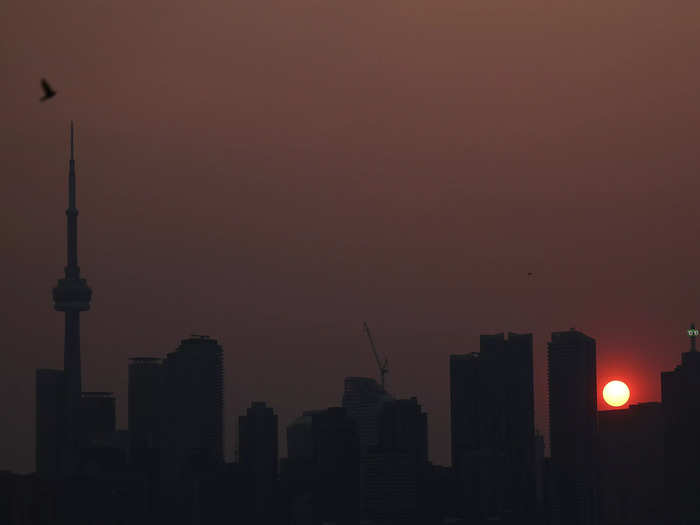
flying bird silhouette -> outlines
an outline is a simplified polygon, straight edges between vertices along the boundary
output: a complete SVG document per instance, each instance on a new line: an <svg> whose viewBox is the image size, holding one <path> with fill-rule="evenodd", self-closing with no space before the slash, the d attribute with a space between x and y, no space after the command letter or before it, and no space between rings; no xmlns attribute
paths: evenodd
<svg viewBox="0 0 700 525"><path fill-rule="evenodd" d="M41 84L42 88L44 91L44 96L39 100L42 101L42 102L49 99L56 95L56 91L54 91L45 79L41 79Z"/></svg>

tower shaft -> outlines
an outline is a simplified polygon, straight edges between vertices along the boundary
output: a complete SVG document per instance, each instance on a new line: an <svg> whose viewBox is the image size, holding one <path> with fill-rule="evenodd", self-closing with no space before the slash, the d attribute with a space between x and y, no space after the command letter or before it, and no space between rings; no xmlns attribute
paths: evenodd
<svg viewBox="0 0 700 525"><path fill-rule="evenodd" d="M82 389L80 344L80 311L76 310L65 311L64 359L64 367L66 395L66 401L69 405L68 413L72 414L78 411Z"/></svg>

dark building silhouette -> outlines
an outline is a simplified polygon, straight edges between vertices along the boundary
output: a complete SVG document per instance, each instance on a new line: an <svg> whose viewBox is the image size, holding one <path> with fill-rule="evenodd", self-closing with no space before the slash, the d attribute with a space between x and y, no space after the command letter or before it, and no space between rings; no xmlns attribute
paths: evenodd
<svg viewBox="0 0 700 525"><path fill-rule="evenodd" d="M125 470L128 459L128 433L116 430L116 400L111 392L83 392L81 402L81 415L79 461L78 472L83 475L93 475L117 472Z"/></svg>
<svg viewBox="0 0 700 525"><path fill-rule="evenodd" d="M549 411L552 470L552 486L556 493L552 502L552 524L557 525L597 525L599 517L597 474L598 459L596 454L597 426L596 345L595 339L572 329L564 332L554 332L548 346Z"/></svg>
<svg viewBox="0 0 700 525"><path fill-rule="evenodd" d="M254 480L255 494L255 505L259 522L271 521L274 515L272 511L277 507L276 496L278 469L278 417L274 413L272 408L268 407L262 402L253 402L244 416L239 416L238 423L239 463L242 470L252 474Z"/></svg>
<svg viewBox="0 0 700 525"><path fill-rule="evenodd" d="M458 523L458 496L456 479L454 471L451 467L429 464L421 490L423 494L422 498L425 503L425 509L420 516L422 525L441 525Z"/></svg>
<svg viewBox="0 0 700 525"><path fill-rule="evenodd" d="M259 520L259 516L255 514L255 485L253 475L243 469L237 464L225 463L215 469L199 473L187 481L187 492L183 494L182 507L183 512L179 515L174 516L168 523L172 523L192 525L223 524L263 524L272 522Z"/></svg>
<svg viewBox="0 0 700 525"><path fill-rule="evenodd" d="M374 379L361 377L347 377L344 381L344 390L342 398L342 405L346 410L349 417L356 423L360 440L361 470L360 489L361 511L364 517L368 511L366 469L369 448L377 446L378 436L379 415L383 404L393 399L391 395Z"/></svg>
<svg viewBox="0 0 700 525"><path fill-rule="evenodd" d="M128 424L132 449L137 450L159 448L160 423L162 408L163 374L160 358L142 357L130 358L128 373Z"/></svg>
<svg viewBox="0 0 700 525"><path fill-rule="evenodd" d="M535 450L534 454L535 480L536 521L544 525L546 511L547 513L545 487L545 464L546 460L545 453L545 441L543 436L536 429L535 436Z"/></svg>
<svg viewBox="0 0 700 525"><path fill-rule="evenodd" d="M128 422L130 445L130 459L133 466L140 471L149 473L154 477L159 470L161 449L161 428L163 417L163 369L160 358L138 357L130 359L128 371Z"/></svg>
<svg viewBox="0 0 700 525"><path fill-rule="evenodd" d="M164 414L162 444L167 460L164 464L175 475L184 471L199 470L205 466L212 467L223 462L223 351L217 341L206 336L193 336L182 341L177 350L168 354L163 364L164 372L163 410Z"/></svg>
<svg viewBox="0 0 700 525"><path fill-rule="evenodd" d="M346 377L344 383L344 391L342 401L342 407L346 409L348 416L356 422L363 454L369 447L377 444L378 436L378 421L381 405L392 398L374 379L361 377Z"/></svg>
<svg viewBox="0 0 700 525"><path fill-rule="evenodd" d="M70 524L145 525L154 521L147 521L146 495L146 483L138 474L122 471L101 470L82 474L68 478L56 486L57 515L61 518L53 523Z"/></svg>
<svg viewBox="0 0 700 525"><path fill-rule="evenodd" d="M60 516L58 512L56 497L58 481L43 479L35 474L17 474L0 470L0 523L11 525L38 525L60 523Z"/></svg>
<svg viewBox="0 0 700 525"><path fill-rule="evenodd" d="M65 408L64 391L64 374L62 370L38 369L36 373L36 472L43 477L50 478L57 477L60 473L61 448L63 441L63 412Z"/></svg>
<svg viewBox="0 0 700 525"><path fill-rule="evenodd" d="M83 392L81 400L81 434L88 440L96 438L116 432L116 400L112 392Z"/></svg>
<svg viewBox="0 0 700 525"><path fill-rule="evenodd" d="M693 323L689 331L690 341L690 349L681 355L681 363L673 371L661 373L662 400L664 416L665 480L667 515L670 524L700 523L700 416L700 353L696 348L696 331Z"/></svg>
<svg viewBox="0 0 700 525"><path fill-rule="evenodd" d="M663 462L663 414L661 402L631 404L627 409L600 411L598 416L600 451L600 492L601 524L606 525L654 525L664 523L663 507L664 481Z"/></svg>
<svg viewBox="0 0 700 525"><path fill-rule="evenodd" d="M382 405L379 417L378 434L378 447L384 450L398 450L407 452L417 465L425 466L428 462L428 433L427 414L422 409L416 398L406 399L395 399L387 402Z"/></svg>
<svg viewBox="0 0 700 525"><path fill-rule="evenodd" d="M390 400L382 405L379 417L377 445L369 448L362 466L363 477L365 481L366 515L371 518L394 523L411 523L419 519L425 508L425 492L423 486L428 469L428 436L427 417L415 397L410 399Z"/></svg>
<svg viewBox="0 0 700 525"><path fill-rule="evenodd" d="M62 451L65 459L61 464L68 473L76 467L80 437L78 433L82 391L80 343L80 312L89 310L92 292L85 279L80 276L77 253L77 221L78 211L76 205L76 183L74 153L73 126L71 121L70 134L70 147L68 205L66 212L67 220L67 264L64 269L65 275L53 290L53 296L55 309L65 313L64 365L65 403L63 431L64 435Z"/></svg>
<svg viewBox="0 0 700 525"><path fill-rule="evenodd" d="M292 522L298 524L320 525L325 522L350 525L358 523L360 508L359 491L360 469L360 452L359 437L355 421L348 416L344 408L332 407L325 410L307 411L287 427L288 458L282 464L282 476L288 501L287 506Z"/></svg>
<svg viewBox="0 0 700 525"><path fill-rule="evenodd" d="M509 334L506 340L503 334L480 336L480 353L450 356L450 377L453 467L462 492L463 514L474 520L531 520L535 512L534 415L534 402L532 352L532 334Z"/></svg>

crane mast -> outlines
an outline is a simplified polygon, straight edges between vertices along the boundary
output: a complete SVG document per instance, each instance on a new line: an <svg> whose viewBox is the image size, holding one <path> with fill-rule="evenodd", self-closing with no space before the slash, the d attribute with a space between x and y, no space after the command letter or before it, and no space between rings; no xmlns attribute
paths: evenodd
<svg viewBox="0 0 700 525"><path fill-rule="evenodd" d="M388 360L389 359L385 358L383 364L378 354L369 328L366 322L363 323L364 330L369 340L371 348L379 369L381 385L384 390L385 384L385 376L388 372Z"/></svg>

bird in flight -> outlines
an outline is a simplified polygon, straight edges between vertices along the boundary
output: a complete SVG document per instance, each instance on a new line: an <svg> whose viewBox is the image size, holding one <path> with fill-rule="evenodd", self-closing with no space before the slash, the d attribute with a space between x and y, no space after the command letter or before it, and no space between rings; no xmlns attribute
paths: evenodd
<svg viewBox="0 0 700 525"><path fill-rule="evenodd" d="M56 95L56 91L54 91L45 79L41 79L41 84L42 88L44 91L44 96L39 100L42 101L42 102L49 99Z"/></svg>

